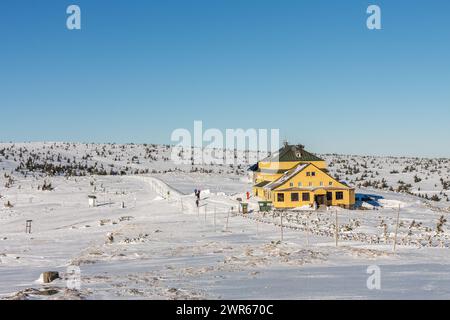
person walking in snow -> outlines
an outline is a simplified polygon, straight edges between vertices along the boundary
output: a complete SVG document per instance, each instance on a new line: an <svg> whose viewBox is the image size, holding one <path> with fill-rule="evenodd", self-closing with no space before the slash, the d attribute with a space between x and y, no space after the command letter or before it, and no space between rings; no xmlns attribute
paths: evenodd
<svg viewBox="0 0 450 320"><path fill-rule="evenodd" d="M198 200L200 197L200 190L196 189L195 190L195 196Z"/></svg>
<svg viewBox="0 0 450 320"><path fill-rule="evenodd" d="M199 199L196 199L196 205L198 209L199 206Z"/></svg>

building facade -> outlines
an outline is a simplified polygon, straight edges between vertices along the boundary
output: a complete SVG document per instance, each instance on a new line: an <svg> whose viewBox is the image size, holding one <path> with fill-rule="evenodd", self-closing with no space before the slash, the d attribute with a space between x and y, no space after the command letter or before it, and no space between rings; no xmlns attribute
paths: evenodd
<svg viewBox="0 0 450 320"><path fill-rule="evenodd" d="M331 206L338 206L348 208L352 208L355 203L355 190L344 182L340 181L329 175L326 162L318 157L304 150L304 146L300 145L290 145L286 144L278 152L267 158L259 162L256 166L252 166L254 180L253 195L264 201L270 201L275 208L283 209L304 207Z"/></svg>

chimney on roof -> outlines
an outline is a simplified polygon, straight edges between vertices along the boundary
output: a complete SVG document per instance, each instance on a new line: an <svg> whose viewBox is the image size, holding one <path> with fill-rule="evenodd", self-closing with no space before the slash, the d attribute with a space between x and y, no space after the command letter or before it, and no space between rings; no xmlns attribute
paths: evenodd
<svg viewBox="0 0 450 320"><path fill-rule="evenodd" d="M300 144L298 144L294 146L293 145L292 149L295 153L295 156L298 158L302 158L304 149L304 146Z"/></svg>

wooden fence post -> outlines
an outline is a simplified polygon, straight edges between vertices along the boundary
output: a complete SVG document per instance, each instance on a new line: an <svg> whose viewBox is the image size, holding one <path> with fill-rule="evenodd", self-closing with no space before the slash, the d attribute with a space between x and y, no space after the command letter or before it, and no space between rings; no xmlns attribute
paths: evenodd
<svg viewBox="0 0 450 320"><path fill-rule="evenodd" d="M216 207L214 207L214 232L216 232Z"/></svg>
<svg viewBox="0 0 450 320"><path fill-rule="evenodd" d="M395 252L396 250L397 238L399 226L399 221L400 209L400 205L399 203L397 215L396 227L395 231L394 240L393 251Z"/></svg>
<svg viewBox="0 0 450 320"><path fill-rule="evenodd" d="M307 246L309 246L309 215L307 212L306 221L306 236Z"/></svg>
<svg viewBox="0 0 450 320"><path fill-rule="evenodd" d="M26 220L26 233L31 233L31 226L32 220Z"/></svg>
<svg viewBox="0 0 450 320"><path fill-rule="evenodd" d="M231 211L231 208L228 212L226 223L226 229L224 230L228 231L229 219Z"/></svg>
<svg viewBox="0 0 450 320"><path fill-rule="evenodd" d="M336 247L338 246L339 230L338 219L338 215L337 210L335 210L335 214L336 216L335 220L336 226L335 235Z"/></svg>
<svg viewBox="0 0 450 320"><path fill-rule="evenodd" d="M283 213L281 210L280 215L280 227L281 237L281 241L283 241Z"/></svg>

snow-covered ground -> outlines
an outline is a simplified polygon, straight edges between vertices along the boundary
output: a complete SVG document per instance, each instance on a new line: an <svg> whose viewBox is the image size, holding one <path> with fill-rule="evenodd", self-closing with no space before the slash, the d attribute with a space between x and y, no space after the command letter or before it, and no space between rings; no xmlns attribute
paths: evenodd
<svg viewBox="0 0 450 320"><path fill-rule="evenodd" d="M263 214L257 211L257 199L250 199L250 213L244 216L238 212L238 198L245 199L245 193L251 188L242 163L235 166L176 166L168 159L171 150L164 146L39 143L0 144L0 298L57 299L270 299L349 299L450 298L450 236L446 221L450 207L444 188L449 178L449 161L445 159L421 159L326 155L332 173L362 186L357 191L364 209L350 210L293 211ZM80 290L67 290L66 273L69 266L79 267L81 272ZM374 265L381 269L381 290L368 290L368 267ZM46 285L36 282L43 271L58 271L62 278ZM388 190L398 188L398 179L412 185L410 192L399 193ZM431 201L414 195L419 188L424 193L439 195L441 201ZM202 189L200 208L195 206L194 189ZM88 207L89 194L97 195L97 207ZM393 249L398 213L400 213L396 253ZM25 220L32 220L32 234L25 233ZM387 187L382 188L372 181L386 179ZM339 227L338 247L335 241L336 215ZM364 181L371 181L370 186L363 187ZM414 175L423 179L415 183ZM412 172L406 166L415 168Z"/></svg>

